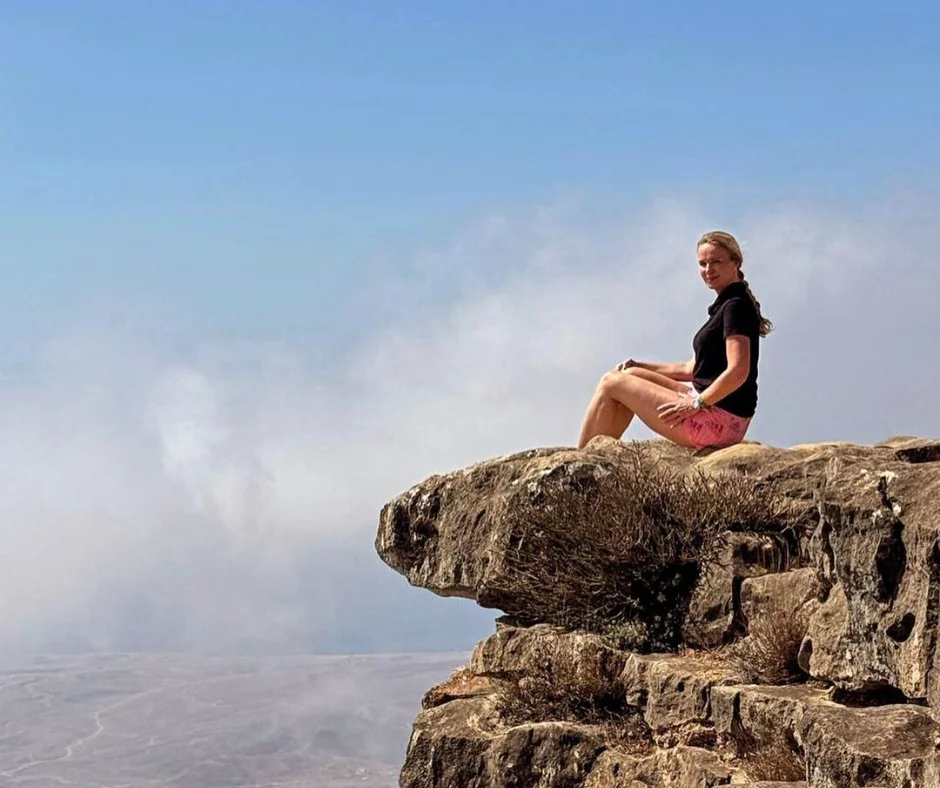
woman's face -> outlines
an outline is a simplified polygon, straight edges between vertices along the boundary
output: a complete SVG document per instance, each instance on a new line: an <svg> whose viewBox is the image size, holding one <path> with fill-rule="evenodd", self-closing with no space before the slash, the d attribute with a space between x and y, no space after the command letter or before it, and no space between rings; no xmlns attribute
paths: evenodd
<svg viewBox="0 0 940 788"><path fill-rule="evenodd" d="M727 250L709 243L704 243L698 247L698 261L700 273L706 286L718 293L730 284L740 280L739 272L740 264L733 262Z"/></svg>

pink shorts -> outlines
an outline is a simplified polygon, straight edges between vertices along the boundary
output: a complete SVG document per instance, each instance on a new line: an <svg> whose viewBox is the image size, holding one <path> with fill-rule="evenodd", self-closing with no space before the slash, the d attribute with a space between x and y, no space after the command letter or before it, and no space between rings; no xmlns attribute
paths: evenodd
<svg viewBox="0 0 940 788"><path fill-rule="evenodd" d="M727 447L742 441L748 429L751 419L738 416L720 408L712 406L697 413L683 423L686 436L696 450L708 447Z"/></svg>

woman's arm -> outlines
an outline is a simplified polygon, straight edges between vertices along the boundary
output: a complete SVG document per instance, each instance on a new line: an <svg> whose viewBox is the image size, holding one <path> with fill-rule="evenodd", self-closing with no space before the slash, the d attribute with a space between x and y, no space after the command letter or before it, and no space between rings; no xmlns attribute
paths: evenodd
<svg viewBox="0 0 940 788"><path fill-rule="evenodd" d="M714 405L736 390L747 380L750 368L750 340L747 336L739 335L733 335L726 338L726 354L729 366L704 390L699 395L702 401L707 405Z"/></svg>
<svg viewBox="0 0 940 788"><path fill-rule="evenodd" d="M715 404L741 386L746 380L749 373L750 357L750 341L748 337L740 335L733 335L726 338L726 352L729 366L704 390L698 394L699 398L708 406ZM658 411L666 424L678 424L684 422L698 411L693 402L693 398L680 396L676 402L659 406Z"/></svg>
<svg viewBox="0 0 940 788"><path fill-rule="evenodd" d="M618 365L617 369L621 371L631 367L637 367L656 372L678 382L688 382L692 380L692 376L694 365L694 358L688 361L675 363L671 362L641 362L630 359Z"/></svg>

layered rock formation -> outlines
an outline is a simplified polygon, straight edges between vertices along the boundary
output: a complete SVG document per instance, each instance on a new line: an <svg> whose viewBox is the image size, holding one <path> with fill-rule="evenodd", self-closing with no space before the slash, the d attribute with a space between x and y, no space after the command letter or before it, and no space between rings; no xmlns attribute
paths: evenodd
<svg viewBox="0 0 940 788"><path fill-rule="evenodd" d="M454 473L429 478L384 506L375 547L384 561L410 581L441 595L466 597L503 612L494 634L477 646L468 665L424 697L399 783L405 788L574 788L706 788L725 784L827 788L940 788L940 648L940 441L898 438L873 446L827 443L780 449L747 442L700 458L663 442L629 445L600 437L583 450L541 449L483 462Z"/></svg>

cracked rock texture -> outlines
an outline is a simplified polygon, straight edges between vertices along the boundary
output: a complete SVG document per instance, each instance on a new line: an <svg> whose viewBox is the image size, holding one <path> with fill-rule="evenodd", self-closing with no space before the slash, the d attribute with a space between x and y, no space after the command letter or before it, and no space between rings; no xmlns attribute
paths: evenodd
<svg viewBox="0 0 940 788"><path fill-rule="evenodd" d="M380 558L414 584L441 595L466 597L503 612L492 635L476 646L468 664L425 696L406 755L399 785L409 788L515 787L702 788L728 784L767 788L940 788L940 628L940 441L899 437L871 446L827 442L781 449L748 442L700 457L658 440L637 446L599 437L584 450L540 449L486 461L455 472L431 477L388 503L381 513L376 545ZM676 478L706 479L718 502L726 489L745 489L767 504L766 515L744 521L731 506L718 541L691 542L700 552L668 554L648 546L666 543L625 534L622 550L603 547L601 536L572 546L570 534L611 533L625 476L637 472L637 451ZM653 507L660 536L679 532L681 516L668 495ZM583 588L559 579L575 559L583 561ZM585 599L603 612L591 617Z"/></svg>

